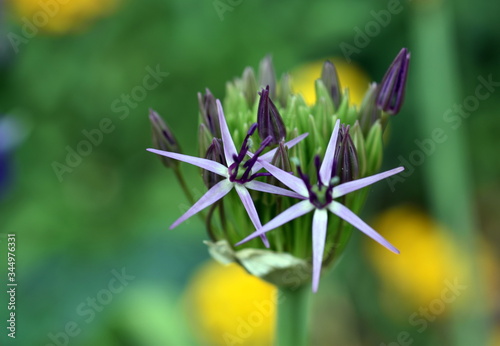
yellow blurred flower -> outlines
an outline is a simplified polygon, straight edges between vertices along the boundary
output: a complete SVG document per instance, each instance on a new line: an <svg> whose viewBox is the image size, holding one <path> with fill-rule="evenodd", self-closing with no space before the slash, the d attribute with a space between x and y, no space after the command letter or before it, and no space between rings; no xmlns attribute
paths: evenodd
<svg viewBox="0 0 500 346"><path fill-rule="evenodd" d="M186 294L187 303L193 320L193 329L204 345L271 345L274 337L276 298L277 291L275 287L247 273L239 266L235 264L223 266L211 260L201 267L193 277Z"/></svg>
<svg viewBox="0 0 500 346"><path fill-rule="evenodd" d="M389 210L384 213L374 222L373 227L378 231L400 250L401 254L396 258L371 242L366 242L368 258L382 279L389 301L394 302L394 292L400 297L399 301L406 303L408 309L417 309L421 307L443 312L448 311L442 307L458 298L459 306L466 303L470 304L472 298L466 288L470 286L472 277L467 256L461 256L457 245L450 236L450 232L419 210L410 206L400 206ZM483 243L478 260L480 271L479 275L487 287L491 288L490 282L494 274L494 260L490 249Z"/></svg>
<svg viewBox="0 0 500 346"><path fill-rule="evenodd" d="M350 104L359 106L370 82L369 77L365 74L363 70L353 63L348 63L341 59L335 58L329 59L335 64L340 81L342 89L349 88ZM327 59L307 63L291 71L292 85L294 92L302 94L305 100L308 104L314 104L316 100L315 87L315 81L321 77L321 72L323 64Z"/></svg>
<svg viewBox="0 0 500 346"><path fill-rule="evenodd" d="M23 22L28 21L38 29L44 31L59 34L84 29L93 19L107 15L115 9L120 0L18 0L10 0L11 5L19 17Z"/></svg>

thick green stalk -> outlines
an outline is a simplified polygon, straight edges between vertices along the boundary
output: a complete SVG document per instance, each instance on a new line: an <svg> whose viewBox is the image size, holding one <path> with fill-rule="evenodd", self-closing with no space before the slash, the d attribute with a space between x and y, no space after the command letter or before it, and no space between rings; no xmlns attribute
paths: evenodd
<svg viewBox="0 0 500 346"><path fill-rule="evenodd" d="M294 288L279 288L277 304L278 308L277 321L277 325L276 346L303 346L307 345L308 337L309 315L311 296L311 286L307 284Z"/></svg>

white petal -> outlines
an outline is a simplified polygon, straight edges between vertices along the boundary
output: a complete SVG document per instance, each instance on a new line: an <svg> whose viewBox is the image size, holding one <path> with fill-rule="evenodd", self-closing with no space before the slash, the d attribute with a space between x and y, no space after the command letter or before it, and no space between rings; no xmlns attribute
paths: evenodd
<svg viewBox="0 0 500 346"><path fill-rule="evenodd" d="M226 122L224 114L220 100L215 100L218 108L218 113L221 133L223 144L224 152L226 160L228 167L234 162L233 155L237 155L237 151Z"/></svg>
<svg viewBox="0 0 500 346"><path fill-rule="evenodd" d="M332 132L329 143L326 150L320 170L319 174L323 184L327 185L332 176L332 171L335 152L340 124L340 119L336 121L333 132Z"/></svg>
<svg viewBox="0 0 500 346"><path fill-rule="evenodd" d="M345 206L335 201L333 201L328 208L331 212L348 222L359 230L367 235L388 249L397 254L401 253L384 238Z"/></svg>
<svg viewBox="0 0 500 346"><path fill-rule="evenodd" d="M328 213L326 209L317 209L314 214L313 218L312 233L313 257L313 277L312 288L313 292L317 292L318 287L320 278L325 244L328 219Z"/></svg>

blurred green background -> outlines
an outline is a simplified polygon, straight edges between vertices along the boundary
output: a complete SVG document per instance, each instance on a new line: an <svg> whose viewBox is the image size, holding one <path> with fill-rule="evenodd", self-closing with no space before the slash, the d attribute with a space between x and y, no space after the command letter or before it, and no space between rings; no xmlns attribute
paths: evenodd
<svg viewBox="0 0 500 346"><path fill-rule="evenodd" d="M394 167L421 149L415 142L430 139L434 128L442 128L450 139L434 148L393 191L385 182L373 187L363 218L378 223L404 254L387 260L368 240L356 233L341 263L323 279L322 288L314 298L310 345L499 345L500 306L498 261L499 247L500 162L498 158L500 123L500 100L494 84L490 93L460 119L454 104L463 105L479 84L478 76L500 82L500 3L496 1L331 1L206 1L202 2L151 0L138 1L48 0L0 0L0 119L9 119L17 130L0 132L0 233L17 235L17 273L16 340L8 337L7 253L6 236L0 237L0 339L2 345L199 345L222 344L219 326L200 327L200 320L210 320L215 311L191 305L199 299L210 301L221 295L210 291L215 283L193 279L198 267L210 259L203 241L207 238L202 224L195 218L170 232L168 227L188 205L171 171L166 171L157 158L145 151L151 145L148 109L153 107L168 121L186 153L196 154L198 111L196 93L208 87L217 98L224 98L225 82L241 74L245 65L256 67L265 54L272 54L277 75L328 57L345 58L346 45L356 48L348 60L372 80L380 81L392 59L403 46L412 52L406 102L400 114L392 120L383 167ZM88 131L99 128L103 119L110 119L110 129L73 168L66 161L69 150L76 150ZM467 288L441 310L442 292L456 279ZM158 85L142 94L137 89L152 69L162 71ZM198 195L205 190L196 168L185 168L187 179ZM242 338L233 344L264 344L273 338L268 327L263 339ZM218 304L236 306L244 291L230 292ZM133 93L140 98L129 103L121 97ZM449 108L453 121L442 120ZM67 165L67 171L56 173L58 165ZM1 149L2 142L18 143ZM365 42L359 36L360 31L367 35ZM421 309L432 311L427 318Z"/></svg>

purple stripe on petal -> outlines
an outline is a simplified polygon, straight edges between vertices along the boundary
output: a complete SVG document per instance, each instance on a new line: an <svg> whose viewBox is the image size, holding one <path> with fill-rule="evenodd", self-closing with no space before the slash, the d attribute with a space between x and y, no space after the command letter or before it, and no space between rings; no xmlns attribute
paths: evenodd
<svg viewBox="0 0 500 346"><path fill-rule="evenodd" d="M220 100L215 100L218 108L218 113L221 133L223 144L226 161L229 167L234 161L233 156L238 154L227 125L222 107Z"/></svg>
<svg viewBox="0 0 500 346"><path fill-rule="evenodd" d="M337 198L370 185L381 180L401 172L404 170L404 167L399 167L394 169L367 177L360 179L344 183L333 188L332 197Z"/></svg>
<svg viewBox="0 0 500 346"><path fill-rule="evenodd" d="M170 230L178 226L178 225L197 213L209 206L213 204L223 197L233 188L233 184L227 178L215 185L198 200L190 209L170 226Z"/></svg>
<svg viewBox="0 0 500 346"><path fill-rule="evenodd" d="M313 218L312 233L313 257L313 277L312 288L313 292L317 292L318 287L320 278L325 244L328 219L328 214L327 210L323 209L317 209L314 214Z"/></svg>
<svg viewBox="0 0 500 346"><path fill-rule="evenodd" d="M147 149L147 151L160 155L181 161L191 164L212 172L220 175L226 178L228 173L228 168L221 164L217 162L210 160L182 154L165 151L154 149Z"/></svg>
<svg viewBox="0 0 500 346"><path fill-rule="evenodd" d="M348 222L359 230L367 235L388 249L397 254L401 253L384 238L345 206L335 201L334 201L329 205L328 209L333 213Z"/></svg>
<svg viewBox="0 0 500 346"><path fill-rule="evenodd" d="M242 185L236 183L235 187L238 194L251 220L254 226L258 231L262 226L261 222L259 217L252 199L248 190ZM260 235L260 236L265 246L269 249L269 242L265 234Z"/></svg>
<svg viewBox="0 0 500 346"><path fill-rule="evenodd" d="M256 237L266 233L286 223L307 213L311 211L316 208L307 200L304 200L294 205L283 212L270 221L260 229L256 231L235 245L236 246L240 245Z"/></svg>
<svg viewBox="0 0 500 346"><path fill-rule="evenodd" d="M337 120L334 127L329 143L327 147L319 173L321 180L324 184L328 184L332 176L332 170L337 142L338 135L340 126L340 120Z"/></svg>
<svg viewBox="0 0 500 346"><path fill-rule="evenodd" d="M263 167L277 179L294 191L301 195L305 197L309 196L307 188L302 180L296 177L290 173L282 170L264 161L259 160Z"/></svg>
<svg viewBox="0 0 500 346"><path fill-rule="evenodd" d="M245 186L249 189L255 190L257 191L269 193L286 196L289 197L301 199L305 199L307 197L302 196L299 194L295 192L285 189L266 183L254 180L251 181L246 183Z"/></svg>

